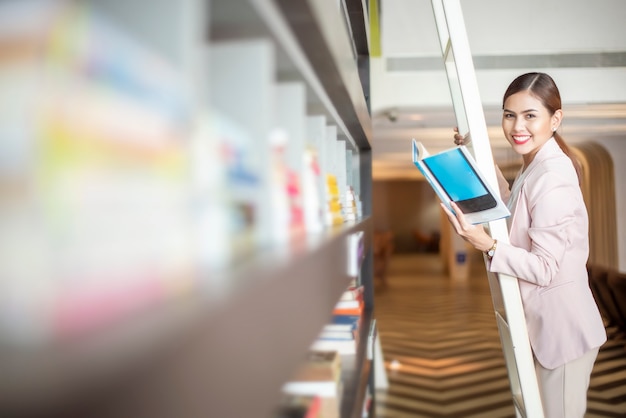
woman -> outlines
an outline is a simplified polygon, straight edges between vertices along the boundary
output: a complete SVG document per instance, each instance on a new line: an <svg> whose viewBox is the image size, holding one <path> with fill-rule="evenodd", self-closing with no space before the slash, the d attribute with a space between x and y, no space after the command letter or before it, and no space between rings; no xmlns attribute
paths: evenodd
<svg viewBox="0 0 626 418"><path fill-rule="evenodd" d="M511 83L504 95L502 125L503 131L513 150L522 156L523 165L510 190L506 181L498 170L501 193L512 214L508 219L510 243L499 243L488 235L482 227L468 224L458 206L452 204L456 216L442 205L457 233L477 249L485 252L490 260L487 267L490 271L518 277L530 342L534 354L536 371L546 417L584 417L590 375L600 346L606 341L606 334L602 320L588 284L586 265L589 250L588 235L588 218L579 184L578 164L557 131L562 119L561 101L558 89L551 77L543 73L529 73L520 76ZM455 135L456 144L465 142L461 135Z"/></svg>

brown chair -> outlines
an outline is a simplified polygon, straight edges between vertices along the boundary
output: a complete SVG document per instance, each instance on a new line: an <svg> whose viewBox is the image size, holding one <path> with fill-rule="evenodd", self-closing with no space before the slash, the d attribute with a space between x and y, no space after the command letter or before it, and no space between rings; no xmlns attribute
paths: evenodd
<svg viewBox="0 0 626 418"><path fill-rule="evenodd" d="M596 265L588 267L590 273L590 286L602 315L606 321L605 325L608 327L616 327L619 331L623 330L626 324L621 314L614 297L613 292L608 283L609 269L605 267Z"/></svg>
<svg viewBox="0 0 626 418"><path fill-rule="evenodd" d="M620 317L620 323L617 324L622 333L626 333L626 273L616 271L618 270L611 269L608 274L607 282L612 294L616 309Z"/></svg>
<svg viewBox="0 0 626 418"><path fill-rule="evenodd" d="M423 233L419 230L413 230L413 236L417 244L417 252L437 253L439 252L440 236L439 232L432 232L427 234Z"/></svg>
<svg viewBox="0 0 626 418"><path fill-rule="evenodd" d="M380 279L383 285L387 284L386 278L389 261L394 250L393 233L389 231L376 231L373 235L373 248L374 270L374 278Z"/></svg>
<svg viewBox="0 0 626 418"><path fill-rule="evenodd" d="M587 267L588 276L589 284L591 290L594 298L599 309L606 326L611 326L610 321L610 316L608 311L602 299L600 291L598 285L595 281L592 273L593 267L588 264Z"/></svg>

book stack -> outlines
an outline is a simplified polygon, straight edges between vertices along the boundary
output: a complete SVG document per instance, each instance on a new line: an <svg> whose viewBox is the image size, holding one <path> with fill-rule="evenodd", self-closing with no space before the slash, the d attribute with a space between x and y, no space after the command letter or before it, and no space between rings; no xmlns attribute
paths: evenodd
<svg viewBox="0 0 626 418"><path fill-rule="evenodd" d="M309 398L311 403L318 402L320 407L318 409L320 417L329 418L340 417L340 411L341 399L343 390L341 376L341 356L335 351L310 350L304 363L296 372L293 378L284 385L282 389L283 393L293 400L293 397L300 397ZM315 398L320 399L316 401Z"/></svg>
<svg viewBox="0 0 626 418"><path fill-rule="evenodd" d="M341 354L355 354L358 345L360 325L364 308L363 293L363 286L355 286L347 289L342 295L333 310L332 322L324 326L321 332L311 348L315 350L329 350L336 351Z"/></svg>

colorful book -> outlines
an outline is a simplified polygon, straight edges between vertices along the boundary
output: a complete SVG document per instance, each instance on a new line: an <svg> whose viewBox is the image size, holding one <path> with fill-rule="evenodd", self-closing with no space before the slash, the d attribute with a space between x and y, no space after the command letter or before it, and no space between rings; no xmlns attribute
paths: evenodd
<svg viewBox="0 0 626 418"><path fill-rule="evenodd" d="M354 327L354 328L358 328L361 322L362 315L361 317L360 313L359 315L333 315L331 322L331 324L348 324Z"/></svg>
<svg viewBox="0 0 626 418"><path fill-rule="evenodd" d="M455 202L464 214L468 222L475 224L486 223L510 216L509 210L496 191L492 189L481 172L472 156L465 146L460 146L446 150L431 156L421 143L412 139L412 156L414 165L419 169L443 203L453 212L450 202Z"/></svg>
<svg viewBox="0 0 626 418"><path fill-rule="evenodd" d="M357 301L356 306L348 306L344 307L339 305L339 303L347 303L350 301L341 301L333 308L333 315L343 315L354 316L358 315L358 316L362 315L364 308L364 301Z"/></svg>

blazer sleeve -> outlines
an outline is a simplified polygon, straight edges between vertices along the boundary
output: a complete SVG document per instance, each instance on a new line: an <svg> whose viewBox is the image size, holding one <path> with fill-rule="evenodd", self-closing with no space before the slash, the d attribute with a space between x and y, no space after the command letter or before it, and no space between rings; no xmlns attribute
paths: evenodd
<svg viewBox="0 0 626 418"><path fill-rule="evenodd" d="M530 225L527 231L530 246L529 250L506 243L499 244L488 269L492 271L511 275L540 286L548 286L558 273L566 251L570 250L572 243L584 242L579 234L587 234L586 228L582 228L581 218L587 215L578 184L558 170L550 170L539 174L532 183L528 181L522 189L529 213Z"/></svg>

